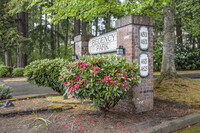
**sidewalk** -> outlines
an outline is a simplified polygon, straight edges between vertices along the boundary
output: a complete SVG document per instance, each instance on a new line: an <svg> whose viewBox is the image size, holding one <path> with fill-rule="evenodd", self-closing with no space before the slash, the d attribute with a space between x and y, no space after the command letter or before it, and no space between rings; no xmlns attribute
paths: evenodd
<svg viewBox="0 0 200 133"><path fill-rule="evenodd" d="M55 93L57 93L50 88L48 87L38 87L37 85L31 84L25 81L25 78L21 77L19 78L13 78L7 79L3 80L5 79L0 79L0 84L4 84L11 87L12 95L14 97L29 96L38 95L42 95Z"/></svg>

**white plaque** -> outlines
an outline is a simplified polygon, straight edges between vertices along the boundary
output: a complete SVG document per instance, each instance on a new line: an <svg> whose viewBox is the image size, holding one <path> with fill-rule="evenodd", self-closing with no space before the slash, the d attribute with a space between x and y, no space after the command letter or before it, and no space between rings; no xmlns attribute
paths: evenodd
<svg viewBox="0 0 200 133"><path fill-rule="evenodd" d="M111 32L95 37L91 39L90 40L88 45L88 49L90 54L96 54L103 53L112 52L116 51L117 45L117 31L112 31L114 32Z"/></svg>
<svg viewBox="0 0 200 133"><path fill-rule="evenodd" d="M147 50L149 46L148 35L148 28L146 26L142 26L142 28L141 26L139 31L140 41L140 49L145 50Z"/></svg>
<svg viewBox="0 0 200 133"><path fill-rule="evenodd" d="M140 57L139 61L140 67L140 76L144 77L148 76L149 70L149 59L147 54L141 54Z"/></svg>

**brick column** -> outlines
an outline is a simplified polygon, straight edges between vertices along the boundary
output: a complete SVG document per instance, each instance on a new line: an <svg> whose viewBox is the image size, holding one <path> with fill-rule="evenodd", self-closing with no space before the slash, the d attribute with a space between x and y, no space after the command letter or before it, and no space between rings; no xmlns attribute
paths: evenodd
<svg viewBox="0 0 200 133"><path fill-rule="evenodd" d="M82 55L88 54L88 48L89 36L85 35L79 35L74 37L75 47L75 54L79 57L84 56Z"/></svg>
<svg viewBox="0 0 200 133"><path fill-rule="evenodd" d="M129 62L135 60L139 65L139 59L141 54L143 53L148 55L149 63L149 72L148 76L144 77L141 77L141 82L138 87L133 87L128 94L129 95L129 99L120 101L119 105L118 106L119 109L124 111L133 113L134 112L138 112L136 113L152 110L153 108L153 30L154 20L153 18L136 15L129 15L117 20L116 22L117 36L117 43L118 47L122 45L125 49L125 56ZM148 49L144 50L143 51L140 47L140 41L139 36L140 38L139 31L141 26L146 26L148 29L148 38L149 44Z"/></svg>

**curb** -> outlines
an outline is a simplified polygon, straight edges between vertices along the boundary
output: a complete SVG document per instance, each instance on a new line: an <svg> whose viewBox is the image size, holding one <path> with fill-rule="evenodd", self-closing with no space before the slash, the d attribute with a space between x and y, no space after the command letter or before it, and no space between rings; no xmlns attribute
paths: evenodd
<svg viewBox="0 0 200 133"><path fill-rule="evenodd" d="M7 101L15 101L24 100L38 98L45 98L49 96L59 96L61 95L57 93L53 93L51 94L37 95L32 95L26 96L22 97L24 96L20 97L15 97L10 99L6 99L0 100L0 103Z"/></svg>
<svg viewBox="0 0 200 133"><path fill-rule="evenodd" d="M187 126L195 124L200 122L200 113L194 113L196 114L191 114L180 118L178 119L173 120L165 122L159 125L149 128L148 131L142 131L138 133L169 133L177 130Z"/></svg>

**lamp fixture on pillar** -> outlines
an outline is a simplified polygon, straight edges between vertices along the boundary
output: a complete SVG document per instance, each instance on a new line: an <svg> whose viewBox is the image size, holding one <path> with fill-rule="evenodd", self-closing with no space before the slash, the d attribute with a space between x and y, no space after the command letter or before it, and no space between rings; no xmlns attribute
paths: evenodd
<svg viewBox="0 0 200 133"><path fill-rule="evenodd" d="M72 60L74 61L78 59L78 56L74 54L73 56L72 54Z"/></svg>
<svg viewBox="0 0 200 133"><path fill-rule="evenodd" d="M122 47L124 46L119 46L119 48L117 48L117 55L124 55L125 53L125 48Z"/></svg>
<svg viewBox="0 0 200 133"><path fill-rule="evenodd" d="M74 45L74 55L72 55L72 60L74 61L78 59L78 57L75 53L75 42Z"/></svg>

